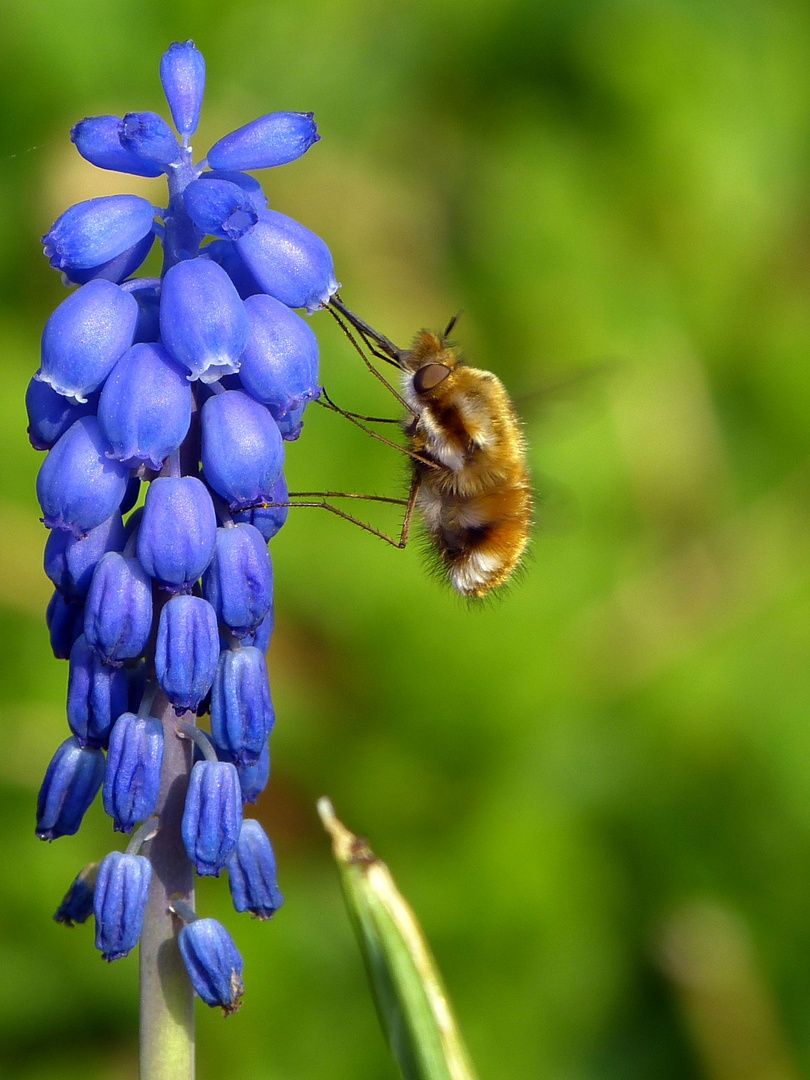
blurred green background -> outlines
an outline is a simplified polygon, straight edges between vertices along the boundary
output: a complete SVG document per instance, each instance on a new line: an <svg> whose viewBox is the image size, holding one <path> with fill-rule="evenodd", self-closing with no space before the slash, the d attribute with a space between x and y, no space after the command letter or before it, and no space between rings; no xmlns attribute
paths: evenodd
<svg viewBox="0 0 810 1080"><path fill-rule="evenodd" d="M34 798L50 754L64 736L65 664L50 657L43 616L47 595L34 482L40 459L27 445L22 393L37 364L40 327L64 293L37 240L72 201L128 189L160 199L160 184L97 171L74 154L67 130L85 114L164 108L156 71L169 42L193 36L208 60L207 99L197 149L266 110L315 110L324 140L299 162L263 176L271 204L316 230L332 247L345 301L397 343L464 310L456 335L470 361L497 372L522 404L539 498L535 540L524 578L503 597L472 610L429 576L417 544L400 553L328 515L301 509L274 543L277 629L269 660L277 714L271 786L257 808L276 845L286 906L271 925L232 914L225 882L202 882L198 907L225 920L246 958L246 1005L232 1020L199 1006L199 1076L265 1080L394 1080L313 803L327 792L350 827L368 835L420 915L444 972L481 1078L791 1080L810 1073L810 572L807 554L810 436L810 8L800 0L601 2L578 0L304 0L294 3L4 0L0 9L0 212L3 352L0 617L0 831L0 1073L29 1080L123 1080L136 1076L136 959L100 964L89 925L66 932L50 918L75 870L116 843L98 805L79 834L47 847L33 839ZM393 494L405 485L403 459L327 413L313 409L302 440L288 449L290 486ZM312 319L322 339L322 381L343 407L380 413L393 408L324 313Z"/></svg>

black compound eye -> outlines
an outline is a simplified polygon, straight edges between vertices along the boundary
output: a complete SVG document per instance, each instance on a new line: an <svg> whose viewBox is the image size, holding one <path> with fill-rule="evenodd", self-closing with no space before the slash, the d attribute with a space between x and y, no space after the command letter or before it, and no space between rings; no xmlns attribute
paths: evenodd
<svg viewBox="0 0 810 1080"><path fill-rule="evenodd" d="M413 378L413 385L416 392L421 394L434 388L442 382L450 373L451 369L443 364L429 363L423 366L416 371Z"/></svg>

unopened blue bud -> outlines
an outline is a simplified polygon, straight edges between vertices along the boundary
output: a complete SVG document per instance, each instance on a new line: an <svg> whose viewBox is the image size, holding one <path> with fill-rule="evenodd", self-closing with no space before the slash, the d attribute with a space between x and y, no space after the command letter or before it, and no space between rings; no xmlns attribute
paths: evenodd
<svg viewBox="0 0 810 1080"><path fill-rule="evenodd" d="M53 840L62 836L73 835L78 831L84 815L94 799L102 783L104 774L104 753L99 749L80 745L78 739L71 737L61 744L50 763L38 796L36 834L41 840Z"/></svg>
<svg viewBox="0 0 810 1080"><path fill-rule="evenodd" d="M56 659L68 659L74 643L83 632L84 607L82 603L66 599L57 589L53 594L46 610L46 622L49 631L51 648Z"/></svg>
<svg viewBox="0 0 810 1080"><path fill-rule="evenodd" d="M242 821L241 790L235 765L226 762L204 760L196 763L192 768L181 827L184 845L189 858L195 865L199 875L218 876L235 850Z"/></svg>
<svg viewBox="0 0 810 1080"><path fill-rule="evenodd" d="M270 501L275 484L282 470L284 459L283 441L277 426L268 410L245 393L238 391L227 391L209 398L202 410L201 460L207 481L228 503L231 509L239 509Z"/></svg>
<svg viewBox="0 0 810 1080"><path fill-rule="evenodd" d="M259 181L248 173L228 170L211 170L201 173L199 180L204 181L226 181L239 187L258 213L267 208L268 201Z"/></svg>
<svg viewBox="0 0 810 1080"><path fill-rule="evenodd" d="M108 115L84 118L72 128L70 136L78 151L86 160L100 168L147 177L157 177L163 172L161 166L141 158L122 147L119 136L120 117Z"/></svg>
<svg viewBox="0 0 810 1080"><path fill-rule="evenodd" d="M194 223L204 234L235 241L253 227L258 219L258 213L247 194L238 185L222 180L195 180L189 184L184 193L185 208Z"/></svg>
<svg viewBox="0 0 810 1080"><path fill-rule="evenodd" d="M256 802L261 793L266 789L269 778L271 764L270 757L269 744L265 743L258 761L252 764L235 763L239 778L243 804Z"/></svg>
<svg viewBox="0 0 810 1080"><path fill-rule="evenodd" d="M151 863L146 857L113 851L105 857L100 866L94 894L94 911L96 923L95 945L105 960L112 961L125 957L138 943L141 933L152 873Z"/></svg>
<svg viewBox="0 0 810 1080"><path fill-rule="evenodd" d="M119 506L125 494L130 471L120 463L107 457L108 448L95 417L86 416L79 419L60 437L43 462L37 478L37 494L43 513L43 521L47 527L69 530L77 537L83 536L109 518Z"/></svg>
<svg viewBox="0 0 810 1080"><path fill-rule="evenodd" d="M244 306L251 324L251 333L241 361L239 376L245 390L254 398L267 406L277 421L321 395L318 380L318 367L319 355L317 338L305 321L283 304L269 295L259 294L246 299Z"/></svg>
<svg viewBox="0 0 810 1080"><path fill-rule="evenodd" d="M94 571L85 606L84 629L86 640L107 664L118 666L141 655L145 649L150 635L152 619L152 595L150 579L136 558L126 558L118 552L107 552L99 561Z"/></svg>
<svg viewBox="0 0 810 1080"><path fill-rule="evenodd" d="M55 921L69 927L86 922L93 912L93 904L94 890L100 863L94 862L84 867L76 877L64 897L53 917Z"/></svg>
<svg viewBox="0 0 810 1080"><path fill-rule="evenodd" d="M150 484L138 533L137 550L140 561L147 573L174 591L185 591L202 576L212 557L216 538L216 516L209 492L199 478L187 476L178 478L170 477L159 477Z"/></svg>
<svg viewBox="0 0 810 1080"><path fill-rule="evenodd" d="M306 406L299 407L301 408L291 410L287 415L277 421L280 432L284 441L289 442L296 441L300 436L303 426L303 418Z"/></svg>
<svg viewBox="0 0 810 1080"><path fill-rule="evenodd" d="M290 307L314 311L326 304L339 287L335 275L332 257L324 241L291 218L272 210L264 210L255 227L236 242L240 256L263 291Z"/></svg>
<svg viewBox="0 0 810 1080"><path fill-rule="evenodd" d="M196 379L208 382L238 371L240 358L249 337L249 322L238 292L225 271L213 261L202 257L179 262L168 270L163 282L160 310L160 325L163 344L175 360Z"/></svg>
<svg viewBox="0 0 810 1080"><path fill-rule="evenodd" d="M87 269L71 269L65 272L65 276L70 282L80 285L95 279L102 279L117 283L122 282L131 275L142 265L149 253L155 240L155 233L149 233L140 241L116 257L95 267Z"/></svg>
<svg viewBox="0 0 810 1080"><path fill-rule="evenodd" d="M103 387L98 408L98 419L102 432L112 448L112 455L132 468L143 462L158 472L165 459L180 446L188 431L191 419L192 399L191 387L184 372L159 344L139 343L129 349L116 364Z"/></svg>
<svg viewBox="0 0 810 1080"><path fill-rule="evenodd" d="M260 293L261 289L241 258L234 243L226 240L214 240L204 248L205 255L222 267L228 275L236 288L239 295L243 300L250 296Z"/></svg>
<svg viewBox="0 0 810 1080"><path fill-rule="evenodd" d="M196 992L210 1007L221 1007L226 1016L238 1010L244 991L242 975L243 961L229 933L222 924L210 917L190 922L181 929L178 938L178 943L189 977Z"/></svg>
<svg viewBox="0 0 810 1080"><path fill-rule="evenodd" d="M47 321L42 338L41 367L36 376L59 393L81 402L102 384L118 360L132 343L138 321L138 305L133 296L109 281L99 280L89 282L67 297L56 309Z"/></svg>
<svg viewBox="0 0 810 1080"><path fill-rule="evenodd" d="M160 614L155 653L155 665L158 680L167 697L176 710L196 710L210 689L216 672L219 653L219 641L216 615L210 603L201 597L181 595L173 598L165 604Z"/></svg>
<svg viewBox="0 0 810 1080"><path fill-rule="evenodd" d="M160 60L160 78L175 125L179 133L183 136L193 135L197 128L203 99L205 83L205 60L192 40L182 42L174 42Z"/></svg>
<svg viewBox="0 0 810 1080"><path fill-rule="evenodd" d="M95 747L106 747L112 727L116 719L128 709L129 701L127 672L122 668L116 668L104 663L82 633L71 648L67 700L67 715L69 726L80 744Z"/></svg>
<svg viewBox="0 0 810 1080"><path fill-rule="evenodd" d="M26 393L25 403L29 421L28 430L29 439L34 449L42 451L51 449L62 434L81 416L94 414L97 407L97 397L93 394L88 401L80 403L59 393L40 379L34 377L30 380Z"/></svg>
<svg viewBox="0 0 810 1080"><path fill-rule="evenodd" d="M176 138L163 118L154 112L145 111L141 112L130 112L123 117L119 126L119 138L123 148L143 159L165 167L175 164L179 161L180 148Z"/></svg>
<svg viewBox="0 0 810 1080"><path fill-rule="evenodd" d="M116 195L97 198L75 204L62 214L43 238L44 253L54 268L68 272L100 266L131 248L152 231L154 214L151 204L145 199L132 195Z"/></svg>
<svg viewBox="0 0 810 1080"><path fill-rule="evenodd" d="M261 533L251 524L238 524L218 528L214 555L203 578L203 594L212 606L219 620L240 638L254 631L273 605L273 571L271 558Z"/></svg>
<svg viewBox="0 0 810 1080"><path fill-rule="evenodd" d="M131 712L125 712L116 720L110 735L103 790L104 811L113 819L115 830L129 833L139 823L148 819L155 811L159 795L164 747L163 729L159 720L152 717L141 717Z"/></svg>
<svg viewBox="0 0 810 1080"><path fill-rule="evenodd" d="M275 716L270 693L264 654L252 645L233 650L225 650L221 654L211 693L211 732L217 747L225 750L233 761L251 764L257 762L275 723Z"/></svg>
<svg viewBox="0 0 810 1080"><path fill-rule="evenodd" d="M270 541L279 531L286 521L289 513L289 507L285 505L275 506L270 505L256 507L249 510L233 512L233 520L239 523L245 522L251 524L258 529L266 543ZM270 503L287 503L289 499L288 489L286 480L283 471L273 487Z"/></svg>
<svg viewBox="0 0 810 1080"><path fill-rule="evenodd" d="M111 551L122 551L124 546L124 529L120 512L116 511L112 516L87 533L85 537L78 539L71 534L61 530L53 530L49 533L44 552L44 568L46 574L57 588L67 597L81 602L87 595L96 565L105 553Z"/></svg>
<svg viewBox="0 0 810 1080"><path fill-rule="evenodd" d="M270 919L283 904L283 896L278 888L276 862L271 842L257 820L244 819L242 825L236 851L227 864L229 887L236 912L251 912L253 916L262 920Z"/></svg>
<svg viewBox="0 0 810 1080"><path fill-rule="evenodd" d="M265 115L247 124L222 138L208 152L207 158L210 168L220 170L250 170L272 167L288 163L302 156L320 137L312 113L277 112Z"/></svg>

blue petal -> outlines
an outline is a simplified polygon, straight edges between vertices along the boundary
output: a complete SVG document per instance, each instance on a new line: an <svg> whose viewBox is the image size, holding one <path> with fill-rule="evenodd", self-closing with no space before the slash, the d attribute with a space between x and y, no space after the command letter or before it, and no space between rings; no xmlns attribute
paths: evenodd
<svg viewBox="0 0 810 1080"><path fill-rule="evenodd" d="M197 258L183 261L170 268L164 279L160 308L160 325L163 344L174 359L195 378L208 382L238 371L240 358L249 337L249 322L237 290L224 270L208 258Z"/></svg>
<svg viewBox="0 0 810 1080"><path fill-rule="evenodd" d="M163 730L160 721L153 717L141 717L131 712L125 712L116 720L110 735L103 790L104 811L113 819L115 830L130 833L137 824L146 820L154 813L159 795L164 746Z"/></svg>
<svg viewBox="0 0 810 1080"><path fill-rule="evenodd" d="M203 99L205 83L205 62L202 55L191 40L173 43L162 57L160 64L160 78L175 125L179 133L184 136L193 135L197 128Z"/></svg>
<svg viewBox="0 0 810 1080"><path fill-rule="evenodd" d="M98 407L99 426L112 448L112 456L133 468L143 461L158 472L165 459L180 446L188 431L191 419L192 397L191 387L183 371L159 344L140 343L133 346L119 359L104 385Z"/></svg>
<svg viewBox="0 0 810 1080"><path fill-rule="evenodd" d="M168 124L158 114L148 111L127 113L122 119L119 126L119 138L123 148L143 159L165 167L178 163L180 158L180 147Z"/></svg>
<svg viewBox="0 0 810 1080"><path fill-rule="evenodd" d="M50 450L62 434L81 416L94 414L97 407L97 400L94 395L91 400L80 403L57 392L45 382L35 376L29 382L25 400L29 423L28 428L29 441L36 450Z"/></svg>
<svg viewBox="0 0 810 1080"><path fill-rule="evenodd" d="M76 738L72 737L64 741L56 752L49 765L38 797L36 835L42 840L52 840L61 836L74 835L78 830L85 813L94 799L102 783L104 772L104 753L99 749L81 746Z"/></svg>
<svg viewBox="0 0 810 1080"><path fill-rule="evenodd" d="M160 165L144 160L123 147L119 137L120 117L109 115L84 118L72 128L70 136L78 151L86 160L100 168L147 177L159 177L163 171Z"/></svg>
<svg viewBox="0 0 810 1080"><path fill-rule="evenodd" d="M324 241L291 218L272 210L264 210L257 225L237 242L239 254L263 291L290 307L314 311L326 304L339 287L335 275L332 257Z"/></svg>
<svg viewBox="0 0 810 1080"><path fill-rule="evenodd" d="M219 653L219 640L216 614L208 601L197 596L176 596L163 606L159 620L155 656L155 664L158 680L172 705L178 710L196 710L210 689L216 672Z"/></svg>
<svg viewBox="0 0 810 1080"><path fill-rule="evenodd" d="M272 503L286 503L289 499L288 488L283 471L274 485L270 505L258 507L243 511L237 511L233 513L233 520L238 523L244 522L251 524L258 529L267 543L276 535L287 520L289 510L289 506L273 506Z"/></svg>
<svg viewBox="0 0 810 1080"><path fill-rule="evenodd" d="M84 632L87 641L107 664L117 666L142 655L148 642L152 623L152 592L149 578L135 558L126 558L117 552L108 552L99 561L95 569L85 604Z"/></svg>
<svg viewBox="0 0 810 1080"><path fill-rule="evenodd" d="M272 845L264 830L257 820L244 819L242 825L236 851L227 864L230 891L236 912L250 912L256 917L263 920L270 919L283 904L283 897L278 887L276 863Z"/></svg>
<svg viewBox="0 0 810 1080"><path fill-rule="evenodd" d="M207 156L208 165L215 170L250 170L278 166L295 160L303 155L320 137L312 113L277 112L265 115L247 124L224 137L211 148Z"/></svg>
<svg viewBox="0 0 810 1080"><path fill-rule="evenodd" d="M258 213L249 197L239 186L227 180L193 180L185 190L183 196L186 209L194 224L205 234L229 240L236 240L252 228L258 220Z"/></svg>
<svg viewBox="0 0 810 1080"><path fill-rule="evenodd" d="M79 539L62 530L51 530L46 542L44 554L44 568L46 574L57 588L68 598L81 602L86 598L97 562L107 551L122 551L125 543L124 528L120 513L116 511L111 517Z"/></svg>
<svg viewBox="0 0 810 1080"><path fill-rule="evenodd" d="M181 827L182 835L187 854L196 867L198 874L205 876L218 876L236 848L242 819L241 791L235 766L231 763L205 760L196 763L192 768Z"/></svg>
<svg viewBox="0 0 810 1080"><path fill-rule="evenodd" d="M218 620L240 638L254 631L273 606L273 571L271 558L261 533L251 524L238 524L218 528L214 555L203 577L203 594L212 606Z"/></svg>
<svg viewBox="0 0 810 1080"><path fill-rule="evenodd" d="M269 688L264 654L252 645L232 650L225 650L221 655L212 689L211 706L211 732L217 747L225 750L232 760L247 765L257 763L275 723L275 716Z"/></svg>
<svg viewBox="0 0 810 1080"><path fill-rule="evenodd" d="M70 657L67 703L67 717L70 728L80 744L95 747L106 747L112 727L118 717L127 710L129 703L129 689L126 669L105 664L82 633L76 640L71 650Z"/></svg>
<svg viewBox="0 0 810 1080"><path fill-rule="evenodd" d="M41 365L37 377L59 393L81 402L103 383L117 361L132 344L138 320L138 305L134 297L109 281L100 280L89 282L67 297L48 319L42 336Z"/></svg>
<svg viewBox="0 0 810 1080"><path fill-rule="evenodd" d="M208 244L203 250L204 255L222 267L227 273L243 300L261 291L260 287L241 258L234 243L226 240L217 239Z"/></svg>
<svg viewBox="0 0 810 1080"><path fill-rule="evenodd" d="M143 921L152 875L152 865L146 857L114 851L107 855L100 865L94 895L94 912L96 923L95 945L104 959L111 961L125 957L137 944L141 934Z"/></svg>
<svg viewBox="0 0 810 1080"><path fill-rule="evenodd" d="M280 432L284 441L289 442L296 441L300 436L304 425L303 420L306 404L297 409L293 409L282 418L277 421Z"/></svg>
<svg viewBox="0 0 810 1080"><path fill-rule="evenodd" d="M318 367L319 355L317 338L307 323L282 303L268 295L260 294L249 298L244 305L250 321L251 333L240 364L240 379L244 388L253 398L267 405L276 421L282 419L290 412L299 409L321 394L318 379Z"/></svg>
<svg viewBox="0 0 810 1080"><path fill-rule="evenodd" d="M239 777L243 804L256 802L259 796L265 789L269 779L271 762L270 761L269 744L265 742L258 761L252 764L235 763Z"/></svg>
<svg viewBox="0 0 810 1080"><path fill-rule="evenodd" d="M96 267L82 270L70 269L65 272L66 279L75 284L84 284L90 280L102 279L119 283L130 277L142 264L147 257L153 245L155 238L155 234L150 232L132 247L111 260Z"/></svg>
<svg viewBox="0 0 810 1080"><path fill-rule="evenodd" d="M239 1009L244 991L242 976L243 961L229 933L217 920L208 918L194 920L182 928L178 937L178 944L190 979L195 990L205 1003L212 1007L220 1006L227 1016Z"/></svg>
<svg viewBox="0 0 810 1080"><path fill-rule="evenodd" d="M75 204L62 214L43 238L44 252L52 267L68 272L96 267L108 262L134 246L153 229L154 212L151 203L137 196L124 194L97 198Z"/></svg>
<svg viewBox="0 0 810 1080"><path fill-rule="evenodd" d="M138 533L137 550L142 566L154 578L177 591L184 591L200 578L212 558L216 536L216 516L211 498L204 484L198 478L189 476L179 478L159 477L150 484Z"/></svg>
<svg viewBox="0 0 810 1080"><path fill-rule="evenodd" d="M85 535L110 517L118 507L126 493L129 471L119 463L107 457L107 447L95 418L87 416L76 421L60 438L43 462L37 478L37 494L43 513L43 520L47 527L69 530L77 537Z"/></svg>
<svg viewBox="0 0 810 1080"><path fill-rule="evenodd" d="M239 391L227 391L209 398L202 409L202 464L207 481L228 503L231 509L241 509L260 503L271 501L274 488L283 466L284 448L279 430L268 410L246 394Z"/></svg>
<svg viewBox="0 0 810 1080"><path fill-rule="evenodd" d="M84 608L82 603L66 599L60 591L56 590L49 601L46 612L46 623L48 627L52 651L56 659L68 659L74 644L83 631Z"/></svg>
<svg viewBox="0 0 810 1080"><path fill-rule="evenodd" d="M258 214L268 207L268 201L259 181L248 173L238 171L222 170L209 170L200 174L199 181L226 181L240 187Z"/></svg>

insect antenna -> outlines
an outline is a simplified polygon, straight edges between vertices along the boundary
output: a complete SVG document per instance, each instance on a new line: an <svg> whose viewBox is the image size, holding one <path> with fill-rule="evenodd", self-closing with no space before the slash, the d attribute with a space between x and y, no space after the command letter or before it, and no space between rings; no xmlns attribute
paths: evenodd
<svg viewBox="0 0 810 1080"><path fill-rule="evenodd" d="M463 313L462 311L458 311L450 320L443 334L443 340L446 340L449 336Z"/></svg>

